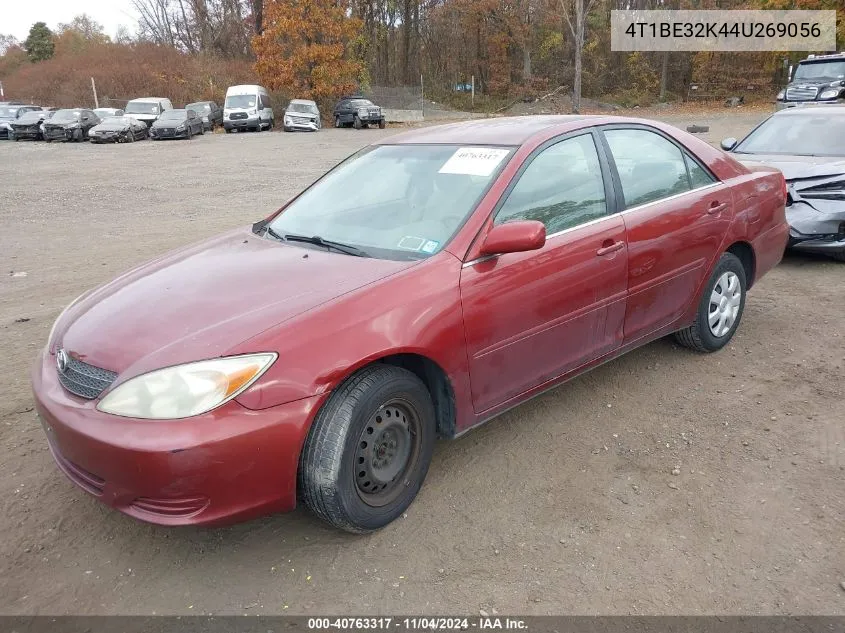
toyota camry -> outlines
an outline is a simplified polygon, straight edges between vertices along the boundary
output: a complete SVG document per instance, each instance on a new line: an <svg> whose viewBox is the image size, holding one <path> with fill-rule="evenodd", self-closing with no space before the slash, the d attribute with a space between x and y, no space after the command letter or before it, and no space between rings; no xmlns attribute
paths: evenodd
<svg viewBox="0 0 845 633"><path fill-rule="evenodd" d="M781 259L788 236L783 175L768 166L747 167L691 135L662 123L617 117L548 116L478 121L417 129L383 139L343 161L270 217L152 261L78 297L58 318L31 373L37 409L57 466L82 489L129 516L159 524L220 524L294 508L298 500L331 525L357 533L384 527L407 509L425 480L436 438L453 438L544 391L618 355L668 334L697 352L715 352L728 344L741 322L747 292Z"/></svg>

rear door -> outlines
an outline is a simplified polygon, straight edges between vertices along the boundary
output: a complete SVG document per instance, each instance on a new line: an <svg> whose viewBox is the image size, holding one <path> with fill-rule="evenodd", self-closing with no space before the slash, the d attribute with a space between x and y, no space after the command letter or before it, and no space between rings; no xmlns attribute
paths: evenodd
<svg viewBox="0 0 845 633"><path fill-rule="evenodd" d="M621 345L627 278L627 254L624 223L616 209L608 168L596 143L597 136L589 131L549 142L528 158L495 210L493 225L515 220L541 220L547 228L546 246L536 251L506 254L465 263L461 275L461 290L474 408L480 414Z"/></svg>
<svg viewBox="0 0 845 633"><path fill-rule="evenodd" d="M624 324L625 343L634 341L675 323L697 297L698 289L719 251L733 215L733 202L730 188L716 179L684 146L656 129L640 125L605 126L602 131L614 172L614 178L624 209L622 213L627 233L628 261L627 307Z"/></svg>

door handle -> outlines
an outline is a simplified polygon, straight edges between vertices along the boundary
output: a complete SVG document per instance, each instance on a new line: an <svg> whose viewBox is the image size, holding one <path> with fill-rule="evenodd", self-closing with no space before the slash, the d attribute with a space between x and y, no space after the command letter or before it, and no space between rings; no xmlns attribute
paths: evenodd
<svg viewBox="0 0 845 633"><path fill-rule="evenodd" d="M602 245L603 246L596 251L597 256L602 256L607 255L622 249L626 244L622 241L614 242L611 240L605 240Z"/></svg>
<svg viewBox="0 0 845 633"><path fill-rule="evenodd" d="M707 214L712 215L717 215L723 211L728 207L727 203L720 203L717 201L712 201L707 211Z"/></svg>

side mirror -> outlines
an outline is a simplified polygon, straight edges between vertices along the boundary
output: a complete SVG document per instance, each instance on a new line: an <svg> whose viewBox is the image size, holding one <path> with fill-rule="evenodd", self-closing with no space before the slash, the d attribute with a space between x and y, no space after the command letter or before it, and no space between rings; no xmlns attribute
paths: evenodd
<svg viewBox="0 0 845 633"><path fill-rule="evenodd" d="M722 149L726 151L731 151L738 143L737 139L732 137L728 137L730 138L723 139L720 144Z"/></svg>
<svg viewBox="0 0 845 633"><path fill-rule="evenodd" d="M481 255L493 255L536 250L544 246L546 239L546 231L543 223L535 220L524 220L509 222L495 226L489 231L481 248Z"/></svg>

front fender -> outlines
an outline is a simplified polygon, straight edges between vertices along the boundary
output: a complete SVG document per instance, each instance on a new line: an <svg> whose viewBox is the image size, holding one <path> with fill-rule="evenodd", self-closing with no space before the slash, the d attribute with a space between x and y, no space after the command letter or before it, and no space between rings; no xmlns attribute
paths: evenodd
<svg viewBox="0 0 845 633"><path fill-rule="evenodd" d="M335 388L358 369L381 358L395 354L415 354L426 357L443 369L450 381L455 396L458 430L470 424L470 392L465 340L459 288L460 261L443 251L437 255L403 271L328 302L247 341L229 353L238 354L260 349L277 351L279 358L260 380L237 398L239 403L250 409L262 409L324 393Z"/></svg>

